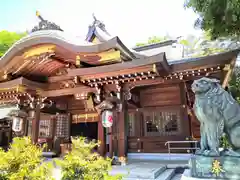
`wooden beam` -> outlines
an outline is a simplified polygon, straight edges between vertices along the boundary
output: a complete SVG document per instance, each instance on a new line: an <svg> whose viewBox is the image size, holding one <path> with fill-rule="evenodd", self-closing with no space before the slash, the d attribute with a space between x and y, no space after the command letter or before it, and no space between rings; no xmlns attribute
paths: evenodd
<svg viewBox="0 0 240 180"><path fill-rule="evenodd" d="M61 75L57 76L53 76L48 78L48 82L51 83L62 81L69 80L73 79L73 77L65 75Z"/></svg>
<svg viewBox="0 0 240 180"><path fill-rule="evenodd" d="M84 86L80 86L73 88L60 89L54 90L44 91L40 94L44 97L53 97L64 96L78 94L82 92L94 92L97 90L94 88L92 88Z"/></svg>
<svg viewBox="0 0 240 180"><path fill-rule="evenodd" d="M233 72L233 69L235 65L237 57L234 57L230 63L226 74L223 80L222 87L223 88L225 88L227 86L231 76Z"/></svg>
<svg viewBox="0 0 240 180"><path fill-rule="evenodd" d="M141 108L141 107L140 103L137 103L132 100L128 100L128 104L134 107L135 108Z"/></svg>
<svg viewBox="0 0 240 180"><path fill-rule="evenodd" d="M41 83L36 82L28 80L28 79L21 77L20 78L5 82L0 83L0 89L8 89L13 88L19 86L19 85L28 87L32 89L43 89L47 87L47 84Z"/></svg>
<svg viewBox="0 0 240 180"><path fill-rule="evenodd" d="M163 62L164 60L165 54L163 53L157 55L149 57L146 59L141 59L134 61L129 62L121 63L110 65L94 67L90 68L86 68L70 69L68 71L68 76L87 76L99 74L104 74L108 73L108 74L112 73L116 73L118 71L126 71L127 74L130 73L129 71L131 68L133 73L136 70L134 69L147 67L150 65L151 68L153 64L157 64Z"/></svg>

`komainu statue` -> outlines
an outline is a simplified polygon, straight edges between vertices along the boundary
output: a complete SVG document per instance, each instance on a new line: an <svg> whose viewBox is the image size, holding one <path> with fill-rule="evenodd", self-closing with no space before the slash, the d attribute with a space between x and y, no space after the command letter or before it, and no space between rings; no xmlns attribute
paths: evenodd
<svg viewBox="0 0 240 180"><path fill-rule="evenodd" d="M240 157L240 108L239 104L235 101L231 95L221 87L218 80L205 77L194 81L192 85L192 89L195 94L194 112L200 122L201 140L200 142L201 148L195 153L199 155L212 156L218 156L222 155L235 156ZM219 151L220 141L223 134L225 134L232 148L221 152Z"/></svg>

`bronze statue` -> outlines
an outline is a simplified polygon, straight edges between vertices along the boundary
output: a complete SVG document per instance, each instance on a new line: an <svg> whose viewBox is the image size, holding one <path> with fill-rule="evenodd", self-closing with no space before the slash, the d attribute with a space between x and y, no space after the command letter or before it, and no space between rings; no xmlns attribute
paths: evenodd
<svg viewBox="0 0 240 180"><path fill-rule="evenodd" d="M211 79L205 77L194 81L192 85L192 89L195 94L194 112L196 116L200 122L201 139L200 143L201 149L195 153L199 155L214 156L226 155L233 156L240 156L240 107L238 103L233 98L229 93L222 88L217 79ZM232 149L226 150L220 153L219 150L220 142L220 138L224 133L232 147Z"/></svg>

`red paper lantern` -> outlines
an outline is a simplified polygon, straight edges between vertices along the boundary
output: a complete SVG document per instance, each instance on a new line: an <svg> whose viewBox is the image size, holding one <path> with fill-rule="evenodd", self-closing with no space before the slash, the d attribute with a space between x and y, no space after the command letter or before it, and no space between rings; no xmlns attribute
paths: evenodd
<svg viewBox="0 0 240 180"><path fill-rule="evenodd" d="M107 128L112 126L113 122L113 112L108 110L106 110L102 112L102 123L103 127Z"/></svg>

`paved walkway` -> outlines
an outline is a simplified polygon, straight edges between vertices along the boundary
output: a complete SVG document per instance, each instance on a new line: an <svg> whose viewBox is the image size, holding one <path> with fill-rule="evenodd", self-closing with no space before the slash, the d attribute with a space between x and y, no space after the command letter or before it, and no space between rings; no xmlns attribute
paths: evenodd
<svg viewBox="0 0 240 180"><path fill-rule="evenodd" d="M124 175L124 180L180 180L181 178L181 174L177 172L176 173L176 168L179 167L187 167L187 161L172 161L174 160L168 161L142 161L132 160L125 166L113 166L112 170L109 172L111 175L115 175L120 174ZM53 173L53 175L56 180L60 180L61 176L61 172L60 168L54 168Z"/></svg>
<svg viewBox="0 0 240 180"><path fill-rule="evenodd" d="M181 167L186 168L187 166L187 161L172 161L174 160L168 161L140 161L134 160L136 161L131 161L125 166L113 166L113 168L110 172L111 175L115 175L120 174L124 175L124 179L127 180L169 180L173 179L176 180L180 179L181 175L181 174L176 171L176 168Z"/></svg>

